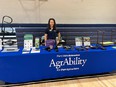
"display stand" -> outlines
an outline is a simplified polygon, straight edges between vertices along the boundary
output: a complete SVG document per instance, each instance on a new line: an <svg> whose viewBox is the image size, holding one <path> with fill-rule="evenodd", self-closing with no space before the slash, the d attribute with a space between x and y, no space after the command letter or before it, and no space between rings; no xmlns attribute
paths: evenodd
<svg viewBox="0 0 116 87"><path fill-rule="evenodd" d="M17 41L16 32L14 28L13 29L11 25L13 21L13 19L12 18L8 16L4 16L2 19L2 23L1 32L2 43L3 47L3 51L1 52L13 52L11 51L16 52L20 49L18 49ZM7 24L8 27L6 27Z"/></svg>

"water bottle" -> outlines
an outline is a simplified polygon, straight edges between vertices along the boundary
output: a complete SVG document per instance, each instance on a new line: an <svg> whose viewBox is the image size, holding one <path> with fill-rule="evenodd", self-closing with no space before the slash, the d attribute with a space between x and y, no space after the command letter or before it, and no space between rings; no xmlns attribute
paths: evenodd
<svg viewBox="0 0 116 87"><path fill-rule="evenodd" d="M36 37L35 40L35 48L39 48L40 44L40 41L39 37Z"/></svg>

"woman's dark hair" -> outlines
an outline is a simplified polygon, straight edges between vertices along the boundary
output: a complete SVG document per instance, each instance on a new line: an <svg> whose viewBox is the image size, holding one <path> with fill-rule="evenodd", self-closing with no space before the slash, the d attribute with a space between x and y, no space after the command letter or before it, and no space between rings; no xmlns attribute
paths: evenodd
<svg viewBox="0 0 116 87"><path fill-rule="evenodd" d="M56 23L54 18L50 18L48 21L48 29L50 29L50 21L53 20L54 22L53 30L54 29L56 29Z"/></svg>

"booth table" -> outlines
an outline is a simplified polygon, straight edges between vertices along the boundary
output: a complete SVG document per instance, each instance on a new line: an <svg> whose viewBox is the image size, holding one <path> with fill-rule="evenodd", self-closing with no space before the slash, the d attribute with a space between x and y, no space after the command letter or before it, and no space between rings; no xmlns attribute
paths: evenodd
<svg viewBox="0 0 116 87"><path fill-rule="evenodd" d="M114 49L110 46L111 47L107 47L106 46L107 50L96 49L92 49L83 51L71 50L66 51L65 49L61 48L59 48L59 52L57 52L53 50L50 52L44 50L44 47L40 47L40 53L36 53L22 54L22 48L20 48L19 52L3 53L1 51L0 56L0 80L10 83L19 83L33 81L38 81L54 79L60 78L64 78L78 76L96 74L105 73L109 72L116 71L116 49Z"/></svg>

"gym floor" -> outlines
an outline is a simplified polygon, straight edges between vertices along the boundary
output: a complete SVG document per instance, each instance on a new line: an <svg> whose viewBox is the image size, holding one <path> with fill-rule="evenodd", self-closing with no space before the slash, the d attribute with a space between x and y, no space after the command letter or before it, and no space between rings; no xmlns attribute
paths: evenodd
<svg viewBox="0 0 116 87"><path fill-rule="evenodd" d="M55 81L41 82L33 82L21 84L16 86L16 85L10 87L116 87L116 73L112 73L114 74L99 75L97 75L90 77L81 77L79 78L77 77L73 79L70 79L70 78L66 80L62 79L64 80L61 79L60 81Z"/></svg>

